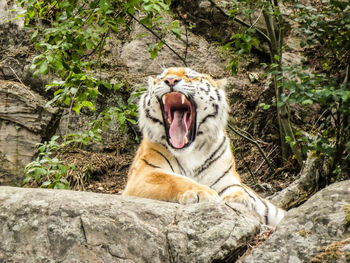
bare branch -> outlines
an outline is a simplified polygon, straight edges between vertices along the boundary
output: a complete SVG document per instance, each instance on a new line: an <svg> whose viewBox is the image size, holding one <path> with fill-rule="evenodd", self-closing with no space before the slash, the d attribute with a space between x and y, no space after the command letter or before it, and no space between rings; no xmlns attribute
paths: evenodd
<svg viewBox="0 0 350 263"><path fill-rule="evenodd" d="M153 30L149 28L145 25L140 22L136 17L131 14L132 13L127 12L127 13L130 17L136 21L141 25L148 31L153 35L167 47L183 62L186 67L187 67L187 63L186 63L185 59L184 59L170 46L166 43L166 41L156 34Z"/></svg>
<svg viewBox="0 0 350 263"><path fill-rule="evenodd" d="M231 130L238 135L248 141L255 145L258 149L260 153L268 165L271 170L274 171L275 168L274 167L271 163L266 156L266 155L258 143L254 140L244 135L238 131L233 127L230 125L228 125L229 129Z"/></svg>

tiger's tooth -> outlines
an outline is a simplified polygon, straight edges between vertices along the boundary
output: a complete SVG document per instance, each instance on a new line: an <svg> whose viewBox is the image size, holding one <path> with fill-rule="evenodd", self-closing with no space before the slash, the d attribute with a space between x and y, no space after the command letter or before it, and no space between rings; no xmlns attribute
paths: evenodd
<svg viewBox="0 0 350 263"><path fill-rule="evenodd" d="M166 102L166 96L163 96L162 99L164 106Z"/></svg>
<svg viewBox="0 0 350 263"><path fill-rule="evenodd" d="M188 138L186 136L185 138L185 144L189 143L188 142Z"/></svg>
<svg viewBox="0 0 350 263"><path fill-rule="evenodd" d="M171 121L169 117L168 119L168 123L171 124Z"/></svg>
<svg viewBox="0 0 350 263"><path fill-rule="evenodd" d="M182 104L184 104L185 100L185 95L182 94Z"/></svg>

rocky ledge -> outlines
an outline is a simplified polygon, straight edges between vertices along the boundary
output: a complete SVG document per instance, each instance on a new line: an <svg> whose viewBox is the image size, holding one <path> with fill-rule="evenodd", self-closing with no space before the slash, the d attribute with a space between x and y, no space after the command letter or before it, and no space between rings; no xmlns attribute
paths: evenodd
<svg viewBox="0 0 350 263"><path fill-rule="evenodd" d="M176 204L138 198L134 198L112 195L60 190L53 190L7 187L0 187L0 230L1 234L0 245L0 262L158 262L224 262L228 260L234 260L245 251L247 241L256 235L259 230L259 223L253 216L245 215L224 204L212 203L206 203L184 206Z"/></svg>
<svg viewBox="0 0 350 263"><path fill-rule="evenodd" d="M276 262L349 262L350 256L350 180L333 184L320 191L299 207L289 211L285 218L270 237L263 244L241 257L255 236L259 234L261 227L255 217L238 207L222 203L205 203L186 206L152 200L86 192L8 187L0 187L0 262L153 262L253 262L257 263Z"/></svg>

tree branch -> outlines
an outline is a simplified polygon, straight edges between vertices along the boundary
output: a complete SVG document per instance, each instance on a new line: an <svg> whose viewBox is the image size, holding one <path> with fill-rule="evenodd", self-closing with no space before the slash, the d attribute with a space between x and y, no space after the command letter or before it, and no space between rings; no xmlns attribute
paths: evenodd
<svg viewBox="0 0 350 263"><path fill-rule="evenodd" d="M153 30L149 28L145 25L140 22L136 17L131 14L132 13L127 12L127 13L130 17L136 21L141 25L154 36L160 41L174 53L184 64L187 68L187 64L185 60L170 46L166 43L166 41L156 34Z"/></svg>

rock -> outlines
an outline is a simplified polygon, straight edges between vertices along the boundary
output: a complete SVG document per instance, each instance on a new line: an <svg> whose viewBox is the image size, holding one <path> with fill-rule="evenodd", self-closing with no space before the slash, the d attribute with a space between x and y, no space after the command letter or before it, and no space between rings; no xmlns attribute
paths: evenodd
<svg viewBox="0 0 350 263"><path fill-rule="evenodd" d="M229 207L222 203L204 203L185 206L177 204L145 199L112 195L60 190L33 189L9 187L0 187L0 229L2 238L0 240L0 262L158 262L204 262L223 261L229 258L233 260L239 256L246 248L246 242L258 232L259 228L258 220L252 215L244 215L238 210Z"/></svg>
<svg viewBox="0 0 350 263"><path fill-rule="evenodd" d="M350 180L346 181L335 183L320 191L313 196L300 207L290 210L277 229L264 244L257 248L247 257L239 261L245 263L252 262L256 263L293 262L349 262L349 255L350 241L349 237L350 231ZM327 257L335 260L333 261L325 261Z"/></svg>
<svg viewBox="0 0 350 263"><path fill-rule="evenodd" d="M36 144L41 142L43 138L47 138L51 136L55 129L58 114L58 110L52 107L44 108L47 101L38 94L28 88L20 83L0 80L0 185L17 185L20 181L24 179L23 174L24 166L32 160L36 151Z"/></svg>
<svg viewBox="0 0 350 263"><path fill-rule="evenodd" d="M166 67L181 67L185 66L183 62L175 53L165 46L158 52L158 56L154 59L151 59L149 52L147 51L151 45L159 41L154 37L140 25L134 22L132 32L129 41L122 46L120 56L121 63L125 65L129 73L136 74L141 74L144 76L160 74ZM166 42L182 59L186 61L187 66L190 67L199 72L208 73L216 78L220 78L229 75L224 69L228 63L227 58L223 58L215 45L211 45L207 40L188 31L186 36L186 30L182 24L182 32L181 39L178 39L174 36L170 34L165 37ZM141 80L145 83L146 83L146 80Z"/></svg>
<svg viewBox="0 0 350 263"><path fill-rule="evenodd" d="M173 0L171 6L173 11L180 19L192 24L191 30L194 34L202 36L207 39L220 42L221 43L225 43L230 40L231 36L238 31L239 27L238 24L232 23L232 20L228 16L230 7L232 7L232 3L227 2L223 1L212 1L220 8L216 8L210 1L206 0Z"/></svg>

